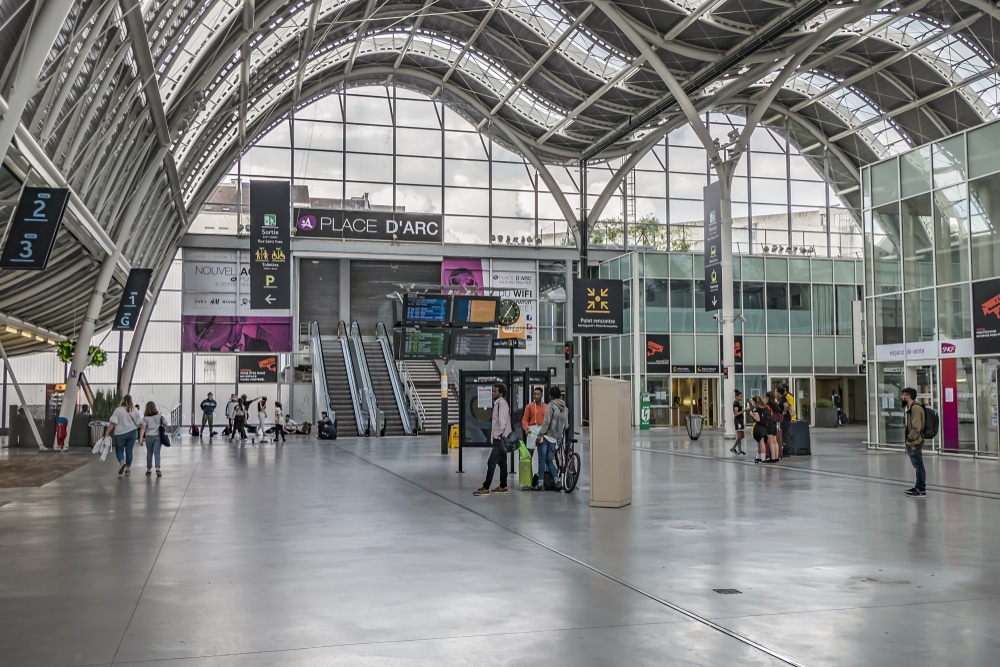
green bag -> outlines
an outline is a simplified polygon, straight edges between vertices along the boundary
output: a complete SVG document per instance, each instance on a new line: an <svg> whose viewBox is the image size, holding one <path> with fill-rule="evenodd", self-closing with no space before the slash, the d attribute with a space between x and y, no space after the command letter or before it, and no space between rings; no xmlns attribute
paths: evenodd
<svg viewBox="0 0 1000 667"><path fill-rule="evenodd" d="M518 448L520 460L531 460L532 455L527 448L523 440L521 440Z"/></svg>
<svg viewBox="0 0 1000 667"><path fill-rule="evenodd" d="M521 459L518 464L518 479L519 483L523 489L530 489L532 485L532 480L533 476L532 471L532 463L530 459Z"/></svg>

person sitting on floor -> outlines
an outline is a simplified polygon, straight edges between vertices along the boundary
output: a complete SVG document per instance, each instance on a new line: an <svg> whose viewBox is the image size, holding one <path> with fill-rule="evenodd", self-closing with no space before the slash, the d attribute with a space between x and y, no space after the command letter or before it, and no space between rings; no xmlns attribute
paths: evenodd
<svg viewBox="0 0 1000 667"><path fill-rule="evenodd" d="M330 418L325 410L317 424L318 430L318 439L326 439L335 440L337 437L336 425Z"/></svg>

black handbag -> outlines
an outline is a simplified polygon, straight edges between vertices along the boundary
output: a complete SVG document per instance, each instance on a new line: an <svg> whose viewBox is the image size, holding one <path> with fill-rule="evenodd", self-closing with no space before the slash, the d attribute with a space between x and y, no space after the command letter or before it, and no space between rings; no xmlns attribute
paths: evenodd
<svg viewBox="0 0 1000 667"><path fill-rule="evenodd" d="M516 430L512 429L508 435L502 437L501 440L505 453L511 453L518 450L521 439Z"/></svg>
<svg viewBox="0 0 1000 667"><path fill-rule="evenodd" d="M161 445L167 447L171 447L171 442L167 433L162 416L158 430L159 437L161 441Z"/></svg>

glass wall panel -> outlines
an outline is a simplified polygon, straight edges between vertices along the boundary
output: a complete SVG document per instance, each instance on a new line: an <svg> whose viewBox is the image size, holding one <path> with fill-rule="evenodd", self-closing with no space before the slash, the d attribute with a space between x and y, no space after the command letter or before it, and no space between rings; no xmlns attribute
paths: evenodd
<svg viewBox="0 0 1000 667"><path fill-rule="evenodd" d="M855 282L855 274L856 268L854 262L842 261L833 260L834 277L833 281L842 284ZM815 269L814 270L814 281L816 280ZM814 263L819 260L814 260Z"/></svg>
<svg viewBox="0 0 1000 667"><path fill-rule="evenodd" d="M966 180L965 153L965 135L959 135L933 144L933 181L935 189L951 186Z"/></svg>
<svg viewBox="0 0 1000 667"><path fill-rule="evenodd" d="M846 286L838 285L836 288L836 307L835 311L836 321L836 335L851 335L853 330L853 316L852 303L855 299L856 294L854 286Z"/></svg>
<svg viewBox="0 0 1000 667"><path fill-rule="evenodd" d="M931 191L931 153L930 146L924 146L916 150L908 152L900 158L901 196L905 198Z"/></svg>
<svg viewBox="0 0 1000 667"><path fill-rule="evenodd" d="M786 258L774 257L769 257L765 259L765 275L768 282L784 282L788 280L788 261Z"/></svg>
<svg viewBox="0 0 1000 667"><path fill-rule="evenodd" d="M1000 361L993 358L977 358L975 362L975 374L977 401L977 412L978 452L997 456L1000 437L998 430L998 416L1000 416L1000 405L998 405L998 374L1000 374Z"/></svg>
<svg viewBox="0 0 1000 667"><path fill-rule="evenodd" d="M934 271L933 258L934 252L933 221L930 194L925 194L905 200L901 203L902 219L902 234L904 289L912 289L934 285Z"/></svg>
<svg viewBox="0 0 1000 667"><path fill-rule="evenodd" d="M764 281L764 259L759 257L742 257L741 262L741 278L744 280L749 280Z"/></svg>
<svg viewBox="0 0 1000 667"><path fill-rule="evenodd" d="M835 314L834 289L832 285L814 285L812 287L812 319L813 333L817 335L834 335L834 318ZM793 296L792 333L804 333L795 331L794 293ZM792 289L796 289L796 285L792 285ZM802 284L802 288L808 287Z"/></svg>
<svg viewBox="0 0 1000 667"><path fill-rule="evenodd" d="M721 365L720 358L720 347L717 336L696 336L696 363L700 365Z"/></svg>
<svg viewBox="0 0 1000 667"><path fill-rule="evenodd" d="M935 340L936 324L934 293L933 288L912 292L904 293L905 317L905 342L922 342Z"/></svg>
<svg viewBox="0 0 1000 667"><path fill-rule="evenodd" d="M775 334L788 333L788 323L789 319L788 312L787 285L768 282L766 286L766 305L767 334Z"/></svg>
<svg viewBox="0 0 1000 667"><path fill-rule="evenodd" d="M765 336L749 336L745 335L743 338L744 350L744 370L749 373L754 372L763 373L767 371L766 340Z"/></svg>
<svg viewBox="0 0 1000 667"><path fill-rule="evenodd" d="M876 207L899 200L899 176L898 159L891 159L879 164L873 165L870 169L871 175L872 205Z"/></svg>
<svg viewBox="0 0 1000 667"><path fill-rule="evenodd" d="M969 208L970 212L972 273L973 280L1000 276L1000 173L970 181L970 197Z"/></svg>
<svg viewBox="0 0 1000 667"><path fill-rule="evenodd" d="M681 335L671 334L671 363L674 365L691 365L695 364L695 347L693 335Z"/></svg>
<svg viewBox="0 0 1000 667"><path fill-rule="evenodd" d="M808 282L801 283L790 283L789 290L790 332L794 334L802 334L807 335L812 333L812 319L811 290Z"/></svg>
<svg viewBox="0 0 1000 667"><path fill-rule="evenodd" d="M707 283L703 280L696 280L694 284L694 299L695 331L698 333L710 333L719 331L719 323L714 316L718 311L705 311L705 301L707 289Z"/></svg>
<svg viewBox="0 0 1000 667"><path fill-rule="evenodd" d="M767 353L768 369L769 373L789 372L790 362L789 341L786 336L769 335L767 337Z"/></svg>
<svg viewBox="0 0 1000 667"><path fill-rule="evenodd" d="M791 362L791 372L811 373L813 369L812 366L812 338L805 336L792 336L790 340Z"/></svg>
<svg viewBox="0 0 1000 667"><path fill-rule="evenodd" d="M838 337L834 338L836 350L836 362L837 372L856 372L858 367L854 365L853 350L853 339L846 337ZM819 366L820 352L822 344L817 340L816 353L816 358L817 372L822 372Z"/></svg>
<svg viewBox="0 0 1000 667"><path fill-rule="evenodd" d="M815 373L831 373L835 372L836 365L835 354L835 343L838 339L831 337L815 337L814 359Z"/></svg>
<svg viewBox="0 0 1000 667"><path fill-rule="evenodd" d="M645 295L645 330L653 332L669 332L669 304L670 288L669 281L664 279L647 279L643 280Z"/></svg>
<svg viewBox="0 0 1000 667"><path fill-rule="evenodd" d="M937 277L938 285L969 280L969 238L967 187L965 183L934 192L934 208L936 248Z"/></svg>
<svg viewBox="0 0 1000 667"><path fill-rule="evenodd" d="M645 259L644 275L648 277L661 278L665 278L669 276L669 256L665 254L651 253L644 254Z"/></svg>
<svg viewBox="0 0 1000 667"><path fill-rule="evenodd" d="M812 278L813 282L834 282L833 260L823 259L812 259ZM797 279L802 275L792 271L792 279ZM852 277L853 275L853 265L852 267ZM853 277L848 280L853 281ZM838 262L839 265L844 262Z"/></svg>
<svg viewBox="0 0 1000 667"><path fill-rule="evenodd" d="M972 318L970 289L969 284L938 288L938 338L943 339L957 339L970 338L972 334L971 328Z"/></svg>
<svg viewBox="0 0 1000 667"><path fill-rule="evenodd" d="M692 255L681 253L674 253L669 255L670 273L670 277L681 278L693 278L694 276L692 265Z"/></svg>
<svg viewBox="0 0 1000 667"><path fill-rule="evenodd" d="M766 333L765 322L765 293L764 282L743 282L742 287L742 314L746 321L743 324L745 333Z"/></svg>
<svg viewBox="0 0 1000 667"><path fill-rule="evenodd" d="M670 320L672 324L671 331L679 333L692 333L694 329L694 303L693 280L672 279L669 281L670 287Z"/></svg>
<svg viewBox="0 0 1000 667"><path fill-rule="evenodd" d="M796 280L800 279L808 283L808 277L810 274L810 260L805 258L789 258L789 275L791 276L791 280Z"/></svg>
<svg viewBox="0 0 1000 667"><path fill-rule="evenodd" d="M900 221L898 204L892 204L873 210L873 255L872 259L875 289L876 294L900 291L901 285L902 254L900 247Z"/></svg>
<svg viewBox="0 0 1000 667"><path fill-rule="evenodd" d="M993 123L968 132L968 144L969 178L976 178L1000 171L1000 123Z"/></svg>
<svg viewBox="0 0 1000 667"><path fill-rule="evenodd" d="M903 343L902 298L900 294L877 297L874 301L875 307L874 317L876 338L875 344L894 344Z"/></svg>

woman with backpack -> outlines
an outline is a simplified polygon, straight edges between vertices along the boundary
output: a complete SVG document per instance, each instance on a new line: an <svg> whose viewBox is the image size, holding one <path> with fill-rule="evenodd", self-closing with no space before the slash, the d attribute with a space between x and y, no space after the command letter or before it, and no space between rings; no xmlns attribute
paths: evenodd
<svg viewBox="0 0 1000 667"><path fill-rule="evenodd" d="M120 465L118 475L130 476L130 470L133 460L133 451L142 421L139 411L134 405L130 395L125 395L122 399L120 405L111 416L105 435L110 436L114 431L114 444L116 457Z"/></svg>
<svg viewBox="0 0 1000 667"><path fill-rule="evenodd" d="M767 463L772 461L768 453L768 446L769 432L775 425L772 415L765 402L759 395L751 398L751 406L748 412L753 422L751 433L752 439L758 443L758 453L754 460L755 463Z"/></svg>
<svg viewBox="0 0 1000 667"><path fill-rule="evenodd" d="M161 426L166 426L165 418L159 413L155 402L149 400L145 407L143 421L140 432L140 437L145 441L147 466L146 477L151 476L155 459L156 477L162 477L160 464L161 460L161 450L162 442L159 430Z"/></svg>

